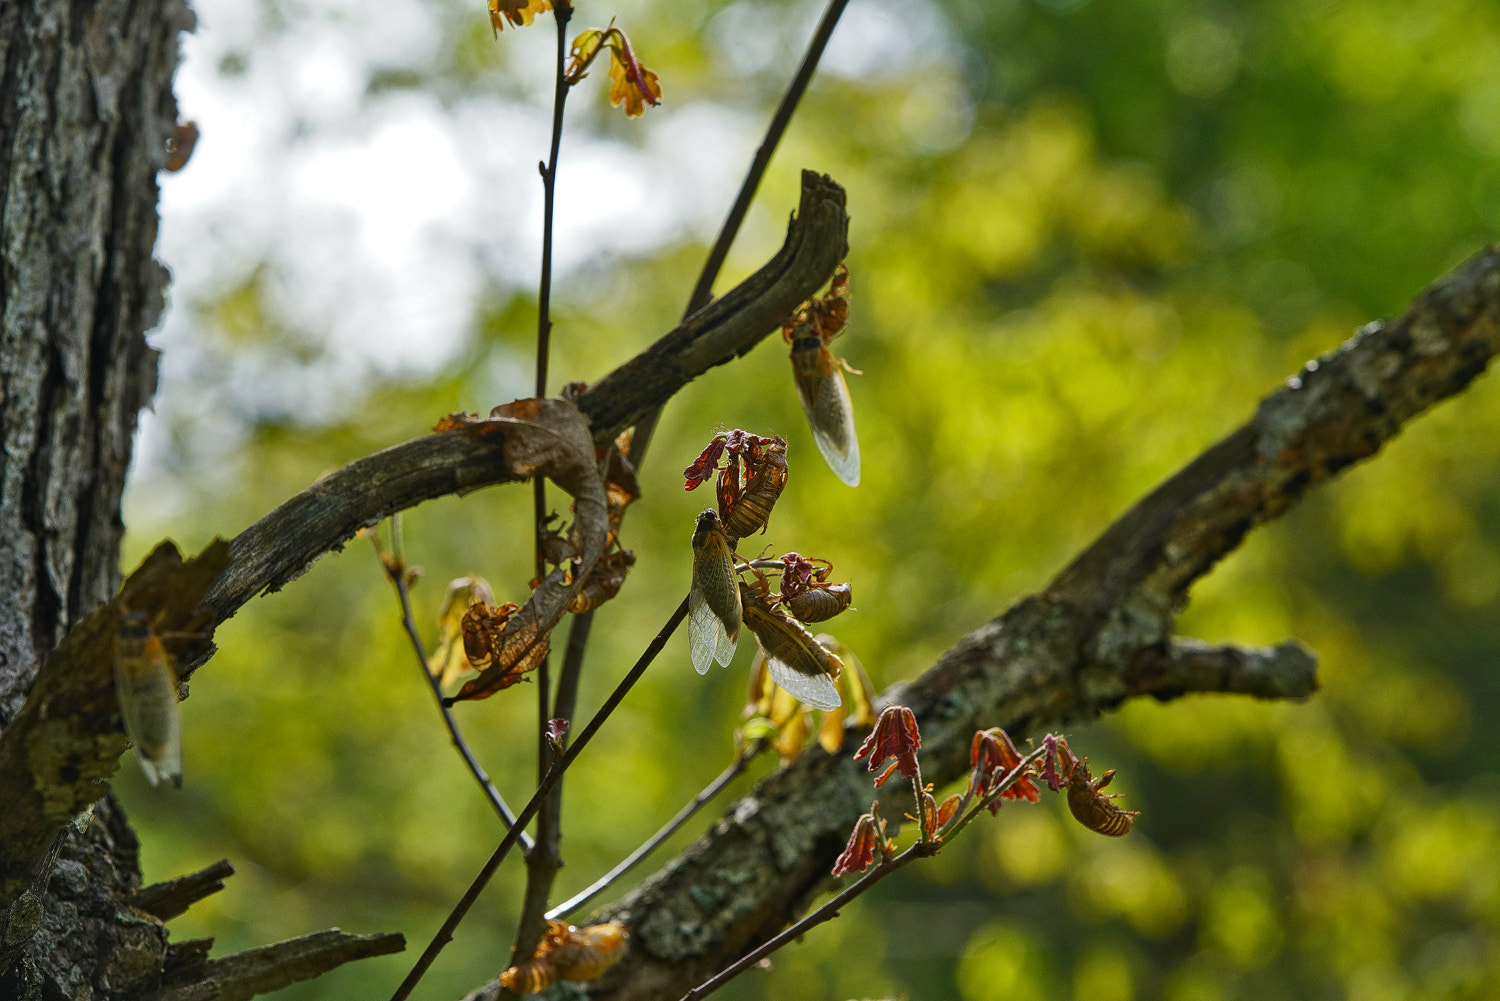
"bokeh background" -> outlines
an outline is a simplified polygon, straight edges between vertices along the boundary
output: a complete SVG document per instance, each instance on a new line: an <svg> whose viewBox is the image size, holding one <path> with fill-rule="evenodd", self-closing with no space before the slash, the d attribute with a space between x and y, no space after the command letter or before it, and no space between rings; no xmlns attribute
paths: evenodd
<svg viewBox="0 0 1500 1001"><path fill-rule="evenodd" d="M854 323L843 340L865 457L863 485L844 488L815 455L777 342L696 381L667 409L624 534L640 560L622 595L597 620L582 703L591 712L682 596L698 497L683 494L679 472L719 424L788 438L793 473L766 542L829 558L854 583L857 609L835 624L881 686L917 674L957 638L1041 585L1138 496L1246 418L1262 395L1368 320L1399 312L1418 290L1500 233L1500 9L1486 0L992 0L854 0L728 263L721 292L778 247L803 166L830 173L849 190ZM1056 800L1008 808L724 992L726 998L1082 999L1456 999L1500 996L1500 391L1489 376L1261 532L1197 588L1182 633L1255 645L1297 636L1320 654L1323 691L1303 706L1207 697L1136 705L1071 732L1076 748L1112 768L1141 818L1130 838L1106 841L1074 825ZM204 135L184 172L164 176L161 256L174 272L160 386L127 499L128 568L162 535L192 547L235 532L330 468L428 430L438 417L530 394L553 30L550 17L494 40L480 0L199 0L177 93ZM228 622L184 709L186 784L181 793L147 788L133 765L120 771L120 795L143 836L147 879L168 878L228 856L239 874L174 925L176 938L215 935L219 954L335 925L354 931L400 930L420 949L493 846L498 826L445 739L370 548L360 541ZM631 122L607 106L603 68L572 93L562 156L552 385L597 378L672 326L820 6L767 0L577 0L576 30L617 19L664 85L664 105ZM699 679L679 636L568 779L561 893L572 893L636 845L731 759L749 658ZM508 488L427 504L406 517L407 556L427 572L413 597L431 637L445 582L474 571L518 601L530 576L529 490ZM422 997L457 997L505 964L523 870L510 862L427 978ZM522 688L457 712L484 762L514 803L532 786L534 693ZM352 965L278 998L383 997L411 962L409 954Z"/></svg>

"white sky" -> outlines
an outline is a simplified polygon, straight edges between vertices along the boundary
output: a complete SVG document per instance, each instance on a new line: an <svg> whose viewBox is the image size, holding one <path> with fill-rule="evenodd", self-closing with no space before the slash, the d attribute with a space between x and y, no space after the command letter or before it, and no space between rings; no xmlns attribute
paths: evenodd
<svg viewBox="0 0 1500 1001"><path fill-rule="evenodd" d="M195 0L199 29L184 39L184 61L175 81L182 118L196 120L202 135L185 170L162 176L160 257L173 271L169 310L150 340L164 352L157 412L145 419L137 467L150 471L167 455L172 415L193 414L188 451L227 452L254 413L295 413L310 420L334 414L369 375L440 368L470 331L484 286L534 287L539 266L541 191L536 165L546 154L550 121L551 26L504 33L498 42L518 77L504 97L492 86L444 98L426 90L401 88L365 93L374 68L422 70L432 63L455 16L485 21L484 6L385 0L377 8L351 0L286 0L275 7L241 0ZM564 136L554 262L561 275L600 254L645 251L682 235L712 240L764 127L764 119L676 94L667 80L667 102L631 124L638 147L593 136L576 126ZM951 54L937 14L922 0L855 0L845 14L823 63L824 73L853 79L901 73ZM718 14L707 31L725 73L790 75L823 4L741 1ZM260 265L276 318L314 348L302 357L256 344L228 345L202 328L193 308L243 284ZM603 105L607 73L597 69L570 99L570 113L585 101ZM577 25L606 19L588 17L593 0L582 0ZM242 72L220 72L228 59L238 59ZM590 119L586 108L569 122Z"/></svg>

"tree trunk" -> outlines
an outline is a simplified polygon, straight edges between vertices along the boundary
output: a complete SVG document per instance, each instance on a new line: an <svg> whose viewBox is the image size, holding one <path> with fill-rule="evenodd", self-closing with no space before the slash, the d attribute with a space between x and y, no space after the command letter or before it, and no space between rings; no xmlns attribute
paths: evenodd
<svg viewBox="0 0 1500 1001"><path fill-rule="evenodd" d="M122 493L139 411L155 392L156 356L144 338L161 313L167 271L151 257L157 231L157 182L177 114L170 83L178 61L178 32L192 26L192 12L179 0L130 3L82 0L6 0L0 11L0 414L0 727L16 716L40 665L69 628L117 589ZM25 950L0 981L0 996L85 999L123 996L159 974L167 949L162 924L125 903L139 885L135 838L117 805L107 796L59 840L40 872L2 875L29 880L34 892L0 917L0 961Z"/></svg>

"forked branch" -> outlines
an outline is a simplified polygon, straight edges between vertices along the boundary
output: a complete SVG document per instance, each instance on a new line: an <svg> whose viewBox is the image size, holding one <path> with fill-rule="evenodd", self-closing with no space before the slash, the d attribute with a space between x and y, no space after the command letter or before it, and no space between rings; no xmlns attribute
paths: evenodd
<svg viewBox="0 0 1500 1001"><path fill-rule="evenodd" d="M1467 387L1500 349L1500 252L1491 247L1426 289L1401 317L1368 325L1338 350L1312 363L1264 400L1251 420L1172 476L1116 522L1043 592L1027 598L962 639L918 680L893 686L884 699L913 708L923 729L923 774L940 786L961 776L968 767L969 741L975 730L999 724L1016 736L1096 716L1133 697L1170 698L1194 692L1239 692L1261 697L1305 697L1313 690L1311 655L1293 643L1262 651L1208 647L1171 636L1190 587L1257 526L1282 514L1310 488L1374 453L1414 415ZM778 932L822 886L849 829L868 805L868 787L858 763L813 749L732 806L711 831L605 915L631 926L630 954L591 990L591 996L615 1001L680 996ZM494 984L469 995L476 1000L494 996Z"/></svg>

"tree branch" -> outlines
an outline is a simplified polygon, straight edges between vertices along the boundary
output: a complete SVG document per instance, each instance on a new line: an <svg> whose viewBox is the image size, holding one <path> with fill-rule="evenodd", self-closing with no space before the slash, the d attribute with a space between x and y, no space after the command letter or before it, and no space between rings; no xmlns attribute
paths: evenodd
<svg viewBox="0 0 1500 1001"><path fill-rule="evenodd" d="M197 976L192 982L165 987L150 996L150 1001L195 1001L199 998L215 998L219 1001L246 1001L255 995L268 993L296 983L312 979L350 961L399 952L405 949L405 939L399 934L354 935L335 928L270 945L248 950L217 960L207 961L196 967Z"/></svg>
<svg viewBox="0 0 1500 1001"><path fill-rule="evenodd" d="M192 904L223 889L225 879L234 874L233 866L226 858L199 871L145 887L135 893L130 902L135 906L165 922L186 912Z"/></svg>
<svg viewBox="0 0 1500 1001"><path fill-rule="evenodd" d="M1315 361L1262 403L1251 420L1183 468L1112 525L1049 586L966 636L918 680L891 687L884 701L911 706L923 727L923 774L940 786L961 776L968 767L969 740L975 730L999 724L1017 735L1094 717L1137 695L1169 698L1190 692L1240 692L1262 697L1306 697L1313 688L1311 656L1292 643L1267 651L1243 651L1170 639L1191 584L1236 547L1250 530L1288 510L1308 489L1373 453L1419 411L1467 387L1500 348L1500 252L1491 247L1426 289L1399 319L1369 324L1337 351ZM612 1001L679 996L785 926L822 887L851 826L870 803L868 779L859 763L814 748L733 805L710 832L603 916L625 921L632 930L629 954L590 993ZM489 997L493 984L469 996Z"/></svg>
<svg viewBox="0 0 1500 1001"><path fill-rule="evenodd" d="M324 553L338 549L360 529L425 500L525 478L508 459L504 433L481 435L452 431L422 437L391 447L341 467L265 516L232 541L232 562L204 601L221 622L257 593L276 591L303 572ZM843 189L826 176L804 172L801 204L781 251L756 273L578 396L575 404L589 421L595 446L604 447L639 416L666 401L693 378L744 353L777 328L782 319L826 282L848 247Z"/></svg>

